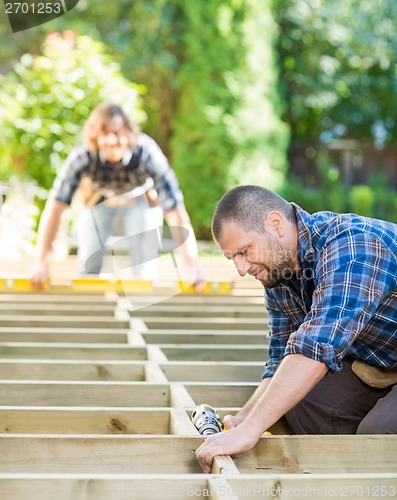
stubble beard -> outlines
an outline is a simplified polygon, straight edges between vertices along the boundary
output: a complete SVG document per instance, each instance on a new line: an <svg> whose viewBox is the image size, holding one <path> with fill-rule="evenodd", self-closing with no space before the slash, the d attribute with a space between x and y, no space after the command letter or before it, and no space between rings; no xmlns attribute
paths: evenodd
<svg viewBox="0 0 397 500"><path fill-rule="evenodd" d="M263 266L267 271L268 274L266 279L259 279L259 280L264 288L273 288L296 275L295 267L295 263L289 252L281 245L279 243L272 249L271 256L272 266Z"/></svg>

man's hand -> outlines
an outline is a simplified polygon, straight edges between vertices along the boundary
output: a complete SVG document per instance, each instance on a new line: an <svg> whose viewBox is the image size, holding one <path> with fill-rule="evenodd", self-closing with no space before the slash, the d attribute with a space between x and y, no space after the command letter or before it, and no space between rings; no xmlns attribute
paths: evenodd
<svg viewBox="0 0 397 500"><path fill-rule="evenodd" d="M244 418L237 415L225 415L223 419L223 422L227 430L229 430L233 429L239 425L243 422Z"/></svg>
<svg viewBox="0 0 397 500"><path fill-rule="evenodd" d="M43 288L43 286L49 274L49 266L45 263L39 262L34 265L30 271L29 276L29 281L35 289L39 289Z"/></svg>
<svg viewBox="0 0 397 500"><path fill-rule="evenodd" d="M194 282L192 284L193 287L195 292L197 293L201 293L205 288L207 284L207 282L205 278L201 275L198 275L198 276Z"/></svg>
<svg viewBox="0 0 397 500"><path fill-rule="evenodd" d="M214 456L223 455L229 455L234 458L238 458L250 451L257 442L261 436L261 434L254 430L248 431L242 424L233 429L224 431L220 433L209 436L200 446L196 451L196 457L200 464L204 473L208 474L211 473L213 460Z"/></svg>

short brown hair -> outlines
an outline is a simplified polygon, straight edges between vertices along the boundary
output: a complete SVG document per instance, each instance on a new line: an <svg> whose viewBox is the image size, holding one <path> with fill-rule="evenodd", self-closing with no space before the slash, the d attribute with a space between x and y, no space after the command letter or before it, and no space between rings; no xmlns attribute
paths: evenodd
<svg viewBox="0 0 397 500"><path fill-rule="evenodd" d="M267 214L274 210L279 212L285 216L287 220L293 221L294 217L294 210L291 204L274 192L260 186L246 185L236 187L225 193L218 203L213 216L212 223L212 234L215 241L219 241L224 223L229 222L234 222L238 224L247 231L254 231L260 233L266 232L265 225L265 219Z"/></svg>

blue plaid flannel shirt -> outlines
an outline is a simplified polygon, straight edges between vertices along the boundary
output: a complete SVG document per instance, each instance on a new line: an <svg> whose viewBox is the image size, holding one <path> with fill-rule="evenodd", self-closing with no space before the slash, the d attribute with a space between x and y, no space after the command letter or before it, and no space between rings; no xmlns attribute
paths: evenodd
<svg viewBox="0 0 397 500"><path fill-rule="evenodd" d="M282 284L272 289L265 289L266 306L269 314L269 357L262 378L273 376L282 359L289 354L301 354L309 358L325 363L332 372L342 370L342 360L345 355L356 357L376 366L397 368L397 225L387 222L355 215L320 212L311 215L293 203L295 209L298 227L298 255L302 266L299 278L292 281L285 280Z"/></svg>

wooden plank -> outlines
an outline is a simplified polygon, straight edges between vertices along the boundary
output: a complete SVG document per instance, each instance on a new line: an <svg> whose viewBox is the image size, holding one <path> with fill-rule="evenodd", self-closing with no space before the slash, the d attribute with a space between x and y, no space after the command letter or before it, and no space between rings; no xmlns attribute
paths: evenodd
<svg viewBox="0 0 397 500"><path fill-rule="evenodd" d="M94 434L98 435L117 434L129 435L140 434L152 434L157 435L175 433L170 426L170 410L163 408L150 409L132 408L127 409L119 408L113 408L109 409L104 407L93 408L43 407L30 407L26 406L16 407L10 407L0 406L0 434Z"/></svg>
<svg viewBox="0 0 397 500"><path fill-rule="evenodd" d="M94 343L127 343L129 329L91 328L77 327L73 328L19 327L0 327L0 343L5 342L71 342Z"/></svg>
<svg viewBox="0 0 397 500"><path fill-rule="evenodd" d="M80 305L74 304L51 304L39 303L23 304L14 301L11 303L0 303L0 319L4 316L14 314L18 314L18 316L62 316L66 315L79 316L94 316L92 315L103 317L114 317L115 306L107 303L99 304Z"/></svg>
<svg viewBox="0 0 397 500"><path fill-rule="evenodd" d="M10 359L8 360L0 359L0 380L66 380L71 381L75 380L86 381L140 381L149 380L146 375L146 366L145 362L139 361L125 361L99 362L80 360L58 360L55 362L51 360L40 360L34 359L16 360Z"/></svg>
<svg viewBox="0 0 397 500"><path fill-rule="evenodd" d="M388 472L395 473L397 469L397 435L347 435L303 436L274 436L262 437L250 453L236 460L236 464L241 473L275 474L290 473L307 474L326 473L343 473L364 472L369 473Z"/></svg>
<svg viewBox="0 0 397 500"><path fill-rule="evenodd" d="M196 383L190 383L184 384L184 386L196 405L204 403L208 404L218 409L222 407L242 407L254 392L258 384L244 383L239 384L235 383L210 383L208 382L204 384Z"/></svg>
<svg viewBox="0 0 397 500"><path fill-rule="evenodd" d="M100 406L107 407L160 407L171 406L170 391L169 385L163 384L155 384L143 382L74 382L38 381L33 382L13 381L4 382L0 381L0 400L3 406L67 406L96 407Z"/></svg>
<svg viewBox="0 0 397 500"><path fill-rule="evenodd" d="M178 408L173 408L170 412L170 429L171 433L175 435L186 436L193 436L197 435L197 431L188 415L185 410Z"/></svg>
<svg viewBox="0 0 397 500"><path fill-rule="evenodd" d="M63 500L154 500L158 499L167 500L179 500L193 498L208 498L214 478L208 477L198 474L140 474L81 474L77 475L53 473L54 474L0 474L0 490L4 500ZM222 499L236 498L228 495Z"/></svg>
<svg viewBox="0 0 397 500"><path fill-rule="evenodd" d="M190 408L194 408L196 404L195 403L191 396L186 389L186 387L180 384L172 384L170 387L170 406L177 407Z"/></svg>
<svg viewBox="0 0 397 500"><path fill-rule="evenodd" d="M268 343L267 337L265 331L227 332L220 331L214 332L203 330L176 331L158 330L155 331L152 330L141 333L146 343L163 344L216 344L229 345L238 344L246 345L257 344L261 346Z"/></svg>
<svg viewBox="0 0 397 500"><path fill-rule="evenodd" d="M242 298L237 295L203 295L199 294L191 295L177 294L167 298L163 295L158 295L126 294L124 298L135 308L141 307L162 306L183 306L187 308L203 306L215 307L236 307L252 308L256 309L264 306L264 298L263 294L256 296L244 297Z"/></svg>
<svg viewBox="0 0 397 500"><path fill-rule="evenodd" d="M96 344L92 345L88 344L70 343L21 343L0 343L0 357L4 359L49 359L53 360L64 359L89 360L146 360L147 355L145 346L135 347L127 345L113 344Z"/></svg>
<svg viewBox="0 0 397 500"><path fill-rule="evenodd" d="M215 456L213 461L212 470L212 474L238 475L239 472L234 462L230 456L226 456L222 455L223 456Z"/></svg>
<svg viewBox="0 0 397 500"><path fill-rule="evenodd" d="M142 474L150 472L150 474L167 473L176 474L197 474L202 472L193 452L204 439L199 438L166 435L157 437L142 435L131 436L123 435L102 436L94 435L77 436L53 434L48 436L44 435L0 435L0 472L62 473L138 473Z"/></svg>
<svg viewBox="0 0 397 500"><path fill-rule="evenodd" d="M196 318L181 318L177 317L163 318L160 317L156 318L151 317L149 318L145 318L145 324L150 329L184 329L189 330L193 327L197 327L198 322L202 329L215 330L259 330L263 331L267 326L267 322L266 318L210 318L202 317L198 319Z"/></svg>
<svg viewBox="0 0 397 500"><path fill-rule="evenodd" d="M356 500L377 498L382 496L386 498L394 498L397 494L397 473L377 472L371 475L357 473L345 474L339 473L300 475L295 474L279 476L270 475L256 476L242 474L237 477L227 477L228 489L224 488L218 491L229 492L234 491L243 498L249 497L290 499L295 498L312 498L323 500L347 498Z"/></svg>
<svg viewBox="0 0 397 500"><path fill-rule="evenodd" d="M220 318L267 318L267 314L264 306L247 307L241 306L225 306L205 305L204 308L202 304L196 305L191 304L188 308L184 305L155 304L150 306L130 311L133 316L137 316L141 318L150 318L154 317L169 318L176 317L180 318L191 317Z"/></svg>
<svg viewBox="0 0 397 500"><path fill-rule="evenodd" d="M79 327L96 329L95 328L129 329L129 321L105 318L99 318L96 316L68 316L64 315L56 316L40 316L28 315L17 318L13 315L2 315L0 318L0 326L5 327L56 327L79 328Z"/></svg>
<svg viewBox="0 0 397 500"><path fill-rule="evenodd" d="M30 293L26 294L20 293L0 293L0 303L14 303L31 305L38 304L40 307L42 304L53 305L72 305L83 306L94 305L92 306L100 305L116 307L118 302L117 297L118 296L111 293L98 295L99 294L84 294L80 295L72 294L62 294L50 293L48 294L40 292L35 294Z"/></svg>
<svg viewBox="0 0 397 500"><path fill-rule="evenodd" d="M199 466L193 452L203 442L203 438L166 435L156 437L144 435L129 436L125 435L100 436L94 435L80 436L55 434L50 436L40 435L27 436L13 435L1 435L0 440L0 472L10 472L131 473L201 473ZM285 461L294 451L296 460L302 472L297 473L307 481L311 474L319 474L364 473L368 474L387 473L396 474L397 464L397 436L330 436L274 436L262 438L254 450L244 457L234 460L241 474L247 473L270 474L274 477L290 475L290 471L285 466ZM368 457L376 457L376 460L368 460Z"/></svg>
<svg viewBox="0 0 397 500"><path fill-rule="evenodd" d="M293 498L315 498L321 500L348 498L355 500L383 497L394 498L397 484L396 474L380 473L370 477L364 474L314 474L310 476L291 475L280 477L243 474L225 477L217 475L185 474L81 474L42 473L38 474L18 473L0 473L0 489L4 499L27 500L26 492L29 491L29 500L53 500L54 496L59 500L128 500L136 499L143 500L163 499L168 500L195 498L205 498L237 500L247 498L279 498L283 500Z"/></svg>
<svg viewBox="0 0 397 500"><path fill-rule="evenodd" d="M186 360L197 361L260 361L264 362L269 358L267 345L261 348L243 345L224 346L222 345L200 345L178 344L174 345L168 344L157 345L164 353L168 360L173 361Z"/></svg>
<svg viewBox="0 0 397 500"><path fill-rule="evenodd" d="M169 382L218 382L225 381L234 382L259 382L264 369L263 363L257 362L223 362L181 361L179 362L160 363L160 367Z"/></svg>

